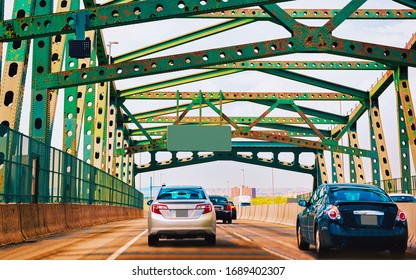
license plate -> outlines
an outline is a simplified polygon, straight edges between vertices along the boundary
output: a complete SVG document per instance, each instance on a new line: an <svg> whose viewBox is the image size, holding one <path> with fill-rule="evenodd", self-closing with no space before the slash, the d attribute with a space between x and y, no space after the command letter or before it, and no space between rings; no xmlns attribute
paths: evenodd
<svg viewBox="0 0 416 280"><path fill-rule="evenodd" d="M176 217L188 217L188 210L176 210Z"/></svg>
<svg viewBox="0 0 416 280"><path fill-rule="evenodd" d="M362 215L361 218L361 224L364 225L375 225L379 224L377 222L377 216L373 215Z"/></svg>
<svg viewBox="0 0 416 280"><path fill-rule="evenodd" d="M220 206L215 206L215 210L222 210L222 207Z"/></svg>

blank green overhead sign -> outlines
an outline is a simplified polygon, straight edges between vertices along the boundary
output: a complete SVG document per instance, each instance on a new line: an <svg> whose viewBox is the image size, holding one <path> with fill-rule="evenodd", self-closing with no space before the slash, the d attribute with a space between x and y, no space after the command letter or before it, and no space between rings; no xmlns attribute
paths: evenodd
<svg viewBox="0 0 416 280"><path fill-rule="evenodd" d="M183 125L174 125L168 126L167 147L168 151L231 151L232 146L231 141L231 127L227 126L205 126Z"/></svg>

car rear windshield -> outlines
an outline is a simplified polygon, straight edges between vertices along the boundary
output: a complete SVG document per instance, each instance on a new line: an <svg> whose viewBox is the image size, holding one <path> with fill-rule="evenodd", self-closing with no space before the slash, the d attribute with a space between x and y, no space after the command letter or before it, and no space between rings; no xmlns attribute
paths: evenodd
<svg viewBox="0 0 416 280"><path fill-rule="evenodd" d="M393 201L398 202L416 202L416 198L415 198L411 196L402 196L396 195L398 196L392 196Z"/></svg>
<svg viewBox="0 0 416 280"><path fill-rule="evenodd" d="M346 188L336 188L331 190L330 197L332 201L343 201L352 202L356 201L361 202L391 202L390 197L385 193L380 190L373 189L373 190L368 189Z"/></svg>
<svg viewBox="0 0 416 280"><path fill-rule="evenodd" d="M224 197L209 197L211 201L211 202L216 203L228 203L228 199Z"/></svg>
<svg viewBox="0 0 416 280"><path fill-rule="evenodd" d="M186 199L206 199L206 197L202 188L165 188L161 189L158 195L157 199L175 199L179 200Z"/></svg>

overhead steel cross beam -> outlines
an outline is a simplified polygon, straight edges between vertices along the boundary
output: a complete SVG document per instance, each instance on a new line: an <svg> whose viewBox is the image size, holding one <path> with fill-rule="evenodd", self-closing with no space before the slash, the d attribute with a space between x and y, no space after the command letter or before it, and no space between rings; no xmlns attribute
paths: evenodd
<svg viewBox="0 0 416 280"><path fill-rule="evenodd" d="M94 30L139 23L142 23L174 18L181 18L206 13L225 10L282 2L287 2L292 0L246 0L218 1L210 0L202 1L198 0L172 1L146 0L148 1L134 1L127 3L101 6L70 12L66 12L25 18L14 20L6 20L1 22L0 27L0 41L6 42L10 41L52 36L59 34L75 33L76 29L77 16L87 17L85 30Z"/></svg>
<svg viewBox="0 0 416 280"><path fill-rule="evenodd" d="M348 18L350 20L370 20L374 19L381 20L389 20L393 19L408 20L416 19L416 11L413 9L359 9L350 14ZM262 9L256 8L245 8L243 9L237 9L217 12L193 16L191 17L200 18L210 18L233 19L241 18L269 21L273 18ZM317 9L299 8L297 9L284 9L284 11L294 19L330 19L342 11L338 9Z"/></svg>
<svg viewBox="0 0 416 280"><path fill-rule="evenodd" d="M219 92L202 92L203 98L211 100L228 100L239 101L262 100L276 100L280 99L295 100L321 101L338 100L352 101L361 100L360 98L349 94L336 92L242 92L244 91L236 92L225 92L221 91ZM126 99L133 100L192 100L196 98L200 95L200 92L170 91L152 91L148 92L143 92L126 97Z"/></svg>
<svg viewBox="0 0 416 280"><path fill-rule="evenodd" d="M318 52L342 55L349 57L356 57L373 60L392 65L411 66L416 67L416 51L405 49L355 41L341 39L333 37L323 46L319 44L312 43L305 46L304 40L309 40L307 34L302 35L306 37L286 38L220 48L180 54L139 60L78 70L67 71L42 75L35 81L34 89L57 88L64 88L79 85L131 78L190 69L201 68L225 63L241 61L251 59L256 59L287 54L300 53Z"/></svg>

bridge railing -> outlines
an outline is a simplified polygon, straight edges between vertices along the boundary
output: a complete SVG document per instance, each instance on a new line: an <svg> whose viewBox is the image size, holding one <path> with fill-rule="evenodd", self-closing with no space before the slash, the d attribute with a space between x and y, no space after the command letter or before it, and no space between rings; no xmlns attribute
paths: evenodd
<svg viewBox="0 0 416 280"><path fill-rule="evenodd" d="M73 156L12 130L5 126L0 125L0 202L7 203L59 203L63 202L85 204L101 204L134 207L143 209L143 194L130 185L83 161Z"/></svg>

